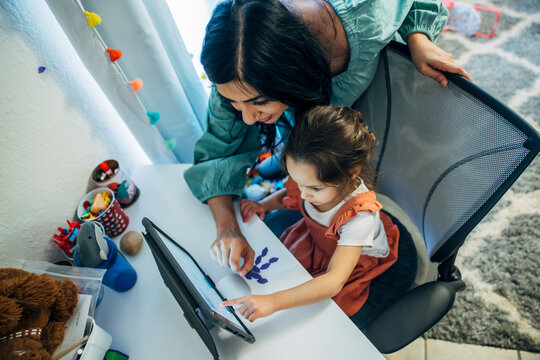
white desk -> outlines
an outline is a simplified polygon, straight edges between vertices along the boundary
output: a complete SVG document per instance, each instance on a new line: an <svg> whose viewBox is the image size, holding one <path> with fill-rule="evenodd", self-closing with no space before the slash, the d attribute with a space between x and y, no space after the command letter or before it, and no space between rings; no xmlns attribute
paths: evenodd
<svg viewBox="0 0 540 360"><path fill-rule="evenodd" d="M127 292L117 293L106 286L103 300L96 310L96 322L113 336L112 348L124 352L130 356L130 360L167 359L212 359L211 355L195 330L189 326L180 307L163 282L146 241L137 256L125 256L137 272L138 278L134 287ZM320 303L278 312L266 318L259 319L252 323L244 321L257 340L254 344L249 344L223 330L215 328L211 331L222 359L385 359L332 300L328 300ZM147 217L189 251L208 275L216 282L231 270L219 267L209 256L209 247L216 235L214 222L208 206L199 202L191 193L183 178L183 171L190 165L158 165L138 168L131 177L142 192L137 202L125 210L130 219L128 230L143 231L142 218ZM258 256L265 246L269 249L267 257L279 257L278 261L272 264L264 273L269 283L259 284L254 280L248 280L253 293L268 293L300 284L311 277L266 226L262 221L254 217L245 225L236 212L242 231ZM118 244L120 236L112 239Z"/></svg>

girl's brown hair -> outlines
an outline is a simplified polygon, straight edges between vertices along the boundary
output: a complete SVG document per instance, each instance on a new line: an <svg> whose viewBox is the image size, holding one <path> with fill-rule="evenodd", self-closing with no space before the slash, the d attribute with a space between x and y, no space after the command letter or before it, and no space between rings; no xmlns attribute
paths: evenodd
<svg viewBox="0 0 540 360"><path fill-rule="evenodd" d="M296 119L296 123L288 139L281 158L281 166L286 171L286 157L288 156L295 160L309 164L316 168L318 180L326 184L336 186L345 185L355 180L350 177L353 170L360 166L361 170L360 177L369 189L373 189L374 172L370 164L373 150L377 143L375 136L368 128L364 121L361 113L349 107L330 105L326 106L316 106L306 111L300 118Z"/></svg>

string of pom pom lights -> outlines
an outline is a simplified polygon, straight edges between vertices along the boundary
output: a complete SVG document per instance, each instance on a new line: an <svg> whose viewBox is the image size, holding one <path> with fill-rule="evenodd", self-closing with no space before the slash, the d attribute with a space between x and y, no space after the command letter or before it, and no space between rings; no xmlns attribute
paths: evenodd
<svg viewBox="0 0 540 360"><path fill-rule="evenodd" d="M122 76L126 84L130 87L132 92L135 94L143 88L144 84L141 78L128 79L120 67L116 62L121 59L123 54L121 50L110 48L106 45L103 39L95 27L102 23L103 20L99 14L85 10L80 2L77 2L82 12L87 18L88 22L88 26L90 29L94 29L96 37L102 45L104 49L104 52L114 66L116 65L117 73ZM148 123L153 126L156 125L160 118L160 113L153 111L147 111ZM173 150L176 146L176 139L170 139L168 140L164 139L164 145L169 150ZM145 108L138 96L135 97L143 109Z"/></svg>

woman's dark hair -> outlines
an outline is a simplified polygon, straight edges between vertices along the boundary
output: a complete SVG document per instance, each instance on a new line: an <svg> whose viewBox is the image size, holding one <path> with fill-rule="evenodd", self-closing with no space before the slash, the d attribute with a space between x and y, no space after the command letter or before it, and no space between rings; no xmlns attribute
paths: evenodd
<svg viewBox="0 0 540 360"><path fill-rule="evenodd" d="M372 151L377 144L375 136L368 128L364 122L361 113L349 107L332 105L328 106L317 106L308 110L297 120L281 156L281 166L286 172L286 156L298 162L306 163L315 167L318 179L325 184L332 185L343 185L353 181L350 174L354 168L361 166L360 177L369 189L373 188L374 173L371 164Z"/></svg>
<svg viewBox="0 0 540 360"><path fill-rule="evenodd" d="M311 106L328 104L331 96L331 74L328 56L315 39L300 17L292 13L278 0L226 0L217 5L207 26L201 54L201 62L210 81L217 85L233 81L250 85L262 95L271 100L278 101L294 108L298 115ZM271 128L270 132L275 131L274 126L266 126ZM263 134L269 130L261 129ZM266 134L273 139L272 134Z"/></svg>

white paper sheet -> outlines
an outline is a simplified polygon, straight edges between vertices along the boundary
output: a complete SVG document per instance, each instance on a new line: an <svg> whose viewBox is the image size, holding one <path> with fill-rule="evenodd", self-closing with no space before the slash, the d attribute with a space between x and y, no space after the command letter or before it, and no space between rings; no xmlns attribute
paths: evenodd
<svg viewBox="0 0 540 360"><path fill-rule="evenodd" d="M59 354L62 350L67 348L74 343L81 339L84 335L86 325L89 314L92 296L84 294L78 294L78 303L73 315L66 323L67 327L64 334L64 339L53 355ZM78 347L73 350L62 358L62 360L72 360L76 359Z"/></svg>

